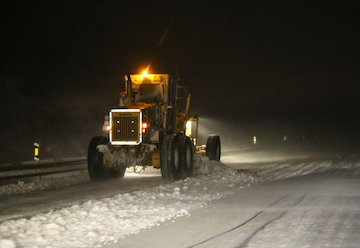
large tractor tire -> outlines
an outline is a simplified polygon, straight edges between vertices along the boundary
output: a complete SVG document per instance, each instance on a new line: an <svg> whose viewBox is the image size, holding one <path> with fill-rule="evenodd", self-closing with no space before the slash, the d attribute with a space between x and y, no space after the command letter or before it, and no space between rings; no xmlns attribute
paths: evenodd
<svg viewBox="0 0 360 248"><path fill-rule="evenodd" d="M208 136L206 147L206 156L211 160L220 161L221 153L221 148L220 137L217 135L212 134Z"/></svg>
<svg viewBox="0 0 360 248"><path fill-rule="evenodd" d="M161 146L160 159L161 167L161 171L162 177L166 180L177 180L181 179L182 175L183 175L181 166L180 165L180 156L178 144L177 136L169 135L164 138L164 139Z"/></svg>
<svg viewBox="0 0 360 248"><path fill-rule="evenodd" d="M106 137L102 136L96 136L91 139L88 149L88 170L90 178L93 181L105 180L109 178L111 174L108 168L105 166L104 161L104 157L103 153L99 152L97 148L97 146L102 144L106 144L108 143L108 139Z"/></svg>
<svg viewBox="0 0 360 248"><path fill-rule="evenodd" d="M190 138L184 135L179 135L178 140L179 140L180 156L180 165L182 169L183 173L183 178L190 177L193 175L193 146L191 141Z"/></svg>

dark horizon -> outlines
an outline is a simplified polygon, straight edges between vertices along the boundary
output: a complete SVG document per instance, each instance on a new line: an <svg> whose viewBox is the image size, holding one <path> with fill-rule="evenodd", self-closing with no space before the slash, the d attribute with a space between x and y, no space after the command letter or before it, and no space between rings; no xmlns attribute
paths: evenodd
<svg viewBox="0 0 360 248"><path fill-rule="evenodd" d="M192 96L192 110L206 117L230 123L232 127L238 125L245 130L273 128L275 133L294 132L309 133L323 137L347 140L358 144L360 136L358 115L359 111L359 52L360 36L358 30L358 4L354 1L332 1L305 3L301 1L245 2L224 5L172 3L134 3L106 2L57 1L30 3L18 1L5 1L0 4L2 37L0 78L1 92L1 153L0 162L15 160L31 159L31 143L38 140L52 149L57 156L69 156L85 154L90 137L100 134L104 116L109 108L116 104L123 84L122 78L125 73L138 73L150 63L152 72L170 73L181 78L183 83L190 88Z"/></svg>

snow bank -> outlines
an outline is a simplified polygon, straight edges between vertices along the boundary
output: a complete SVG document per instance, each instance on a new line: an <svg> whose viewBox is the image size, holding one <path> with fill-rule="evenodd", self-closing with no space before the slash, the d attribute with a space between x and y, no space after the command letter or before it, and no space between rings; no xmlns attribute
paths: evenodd
<svg viewBox="0 0 360 248"><path fill-rule="evenodd" d="M4 185L0 186L0 195L20 194L27 193L40 190L56 188L77 184L84 182L89 181L89 177L87 171L83 170L85 171L80 171L75 174L70 175L62 174L62 177L54 177L56 176L42 178L38 178L31 182L18 181L18 184L12 184Z"/></svg>
<svg viewBox="0 0 360 248"><path fill-rule="evenodd" d="M3 239L1 239L0 242L0 248L16 248L15 242L11 240Z"/></svg>
<svg viewBox="0 0 360 248"><path fill-rule="evenodd" d="M143 190L130 193L121 194L98 201L93 200L82 204L47 213L34 216L29 219L22 219L7 221L0 224L0 239L14 241L19 247L98 247L116 241L121 238L138 232L143 229L158 225L162 222L183 216L188 216L192 210L204 207L211 201L232 193L240 188L257 183L257 179L250 174L240 173L218 162L210 161L205 158L195 156L195 171L198 176Z"/></svg>

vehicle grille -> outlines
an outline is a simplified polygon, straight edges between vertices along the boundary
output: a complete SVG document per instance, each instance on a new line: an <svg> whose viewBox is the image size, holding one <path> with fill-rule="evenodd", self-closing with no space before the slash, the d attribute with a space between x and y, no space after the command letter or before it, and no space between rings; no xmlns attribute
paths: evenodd
<svg viewBox="0 0 360 248"><path fill-rule="evenodd" d="M140 122L140 112L112 112L112 124L111 141L114 142L134 142L139 143L140 141Z"/></svg>

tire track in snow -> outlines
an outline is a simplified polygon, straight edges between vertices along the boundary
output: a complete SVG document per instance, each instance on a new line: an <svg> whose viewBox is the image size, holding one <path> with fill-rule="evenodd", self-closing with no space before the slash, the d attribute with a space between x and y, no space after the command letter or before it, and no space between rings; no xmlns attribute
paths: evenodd
<svg viewBox="0 0 360 248"><path fill-rule="evenodd" d="M283 217L290 209L295 207L301 203L305 198L305 195L303 195L295 204L284 211L278 216L268 221L261 226L257 229L251 234L242 242L238 248L245 248L247 247L249 243L255 235L261 231L269 225L275 221Z"/></svg>
<svg viewBox="0 0 360 248"><path fill-rule="evenodd" d="M233 231L245 225L250 222L263 213L263 212L272 207L284 199L288 197L288 195L281 197L267 207L262 210L258 212L254 215L248 219L244 222L230 229L218 234L208 238L204 240L193 245L186 247L188 248L192 248L200 245L212 240L225 234Z"/></svg>

